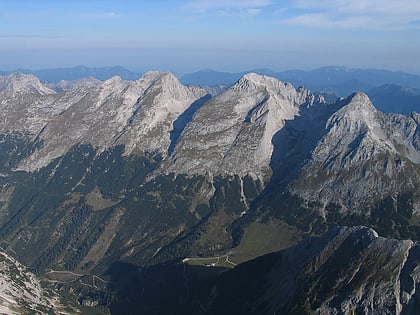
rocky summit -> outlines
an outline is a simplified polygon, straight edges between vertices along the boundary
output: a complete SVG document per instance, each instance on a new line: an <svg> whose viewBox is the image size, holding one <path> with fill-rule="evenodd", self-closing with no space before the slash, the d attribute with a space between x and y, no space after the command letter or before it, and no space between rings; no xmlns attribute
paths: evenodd
<svg viewBox="0 0 420 315"><path fill-rule="evenodd" d="M374 308L384 313L416 310L417 244L420 239L420 113L388 114L379 112L366 94L356 93L329 103L318 94L271 77L249 73L229 87L211 96L205 88L182 85L172 73L151 71L136 80L127 81L115 76L105 81L87 79L47 86L31 75L11 74L0 79L0 246L60 292L71 292L83 306L123 315L139 308L145 313L163 313L179 309L179 314L221 313L221 304L230 303L220 293L236 282L258 283L257 291L249 291L245 285L234 291L250 300L242 306L243 311L250 313L261 307L268 312L326 313L367 312ZM247 277L243 271L249 267L259 278ZM273 255L246 263L259 256L278 251ZM212 299L204 299L211 291ZM338 225L350 228L333 229Z"/></svg>

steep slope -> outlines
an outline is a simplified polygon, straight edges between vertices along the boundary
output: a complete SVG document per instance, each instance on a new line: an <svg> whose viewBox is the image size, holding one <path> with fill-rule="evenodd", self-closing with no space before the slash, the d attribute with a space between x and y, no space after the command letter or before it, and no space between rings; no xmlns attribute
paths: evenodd
<svg viewBox="0 0 420 315"><path fill-rule="evenodd" d="M200 174L211 173L215 175L232 175L236 174L242 176L249 174L262 180L267 180L271 174L269 164L273 148L271 141L274 134L283 127L286 120L294 119L302 106L311 106L324 101L317 98L311 93L303 88L296 89L291 85L272 78L251 73L241 78L237 83L205 104L197 111L192 120L185 128L174 151L172 162L168 169L177 173Z"/></svg>
<svg viewBox="0 0 420 315"><path fill-rule="evenodd" d="M54 94L55 92L44 85L40 82L38 78L29 74L15 73L8 75L4 76L0 76L0 92L15 93L30 93L42 95Z"/></svg>
<svg viewBox="0 0 420 315"><path fill-rule="evenodd" d="M173 121L193 103L206 94L203 89L183 87L171 73L149 72L137 81L123 81L118 77L114 77L106 81L96 88L73 90L61 95L70 96L66 101L71 104L59 115L53 115L40 131L36 139L40 144L35 152L20 165L20 169L33 170L45 166L55 158L62 156L73 146L77 144L89 144L102 150L120 144L125 145L127 154L137 152L155 152L165 155L170 144L170 133ZM75 99L71 98L76 95Z"/></svg>
<svg viewBox="0 0 420 315"><path fill-rule="evenodd" d="M1 251L0 256L0 313L5 314L56 314L60 311L64 311L64 307L60 305L59 296L51 290L45 289L41 286L40 280L17 261ZM80 312L74 309L69 313L74 314ZM71 310L67 308L66 314Z"/></svg>
<svg viewBox="0 0 420 315"><path fill-rule="evenodd" d="M308 238L297 245L283 251L267 255L241 265L222 275L213 291L210 314L303 314L416 314L420 306L418 301L420 284L419 279L420 248L411 241L388 239L379 236L374 230L364 227L345 227L333 229L320 238Z"/></svg>
<svg viewBox="0 0 420 315"><path fill-rule="evenodd" d="M80 102L89 91L81 89L69 92L49 95L43 95L31 93L1 93L0 100L0 108L3 114L0 123L0 134L11 134L13 133L25 134L34 140L47 124L62 113L74 103Z"/></svg>
<svg viewBox="0 0 420 315"><path fill-rule="evenodd" d="M414 113L410 116L391 114L386 115L376 110L367 96L361 93L356 93L344 101L345 105L331 116L325 124L325 134L312 150L310 158L300 171L298 176L290 185L290 190L306 200L315 200L323 204L334 203L357 212L365 209L365 206L390 196L395 196L399 193L411 192L415 194L414 204L418 204L420 166L419 133L419 115Z"/></svg>

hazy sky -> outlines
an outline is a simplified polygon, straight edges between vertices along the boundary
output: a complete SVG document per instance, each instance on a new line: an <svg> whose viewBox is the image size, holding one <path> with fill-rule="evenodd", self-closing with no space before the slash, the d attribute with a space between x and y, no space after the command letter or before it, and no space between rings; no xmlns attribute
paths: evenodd
<svg viewBox="0 0 420 315"><path fill-rule="evenodd" d="M141 71L155 69L177 72L189 72L207 68L223 71L239 71L265 67L275 70L300 69L313 69L321 66L332 65L362 68L379 68L420 73L420 0L414 0L263 0L199 0L195 1L159 0L68 0L0 0L0 70L12 70L20 67L36 69L73 66L77 65L100 66L122 65L132 70Z"/></svg>

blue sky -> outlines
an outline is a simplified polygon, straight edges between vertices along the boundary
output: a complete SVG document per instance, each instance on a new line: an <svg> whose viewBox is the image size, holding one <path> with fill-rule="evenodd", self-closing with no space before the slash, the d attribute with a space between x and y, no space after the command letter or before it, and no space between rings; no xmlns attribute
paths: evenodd
<svg viewBox="0 0 420 315"><path fill-rule="evenodd" d="M74 66L82 64L90 66L102 66L121 65L136 71L155 69L172 71L177 73L190 72L206 68L222 71L239 71L266 67L274 70L301 69L312 69L323 66L332 65L360 68L378 68L403 71L420 74L420 1L416 0L294 0L212 0L181 1L173 0L138 1L120 0L0 0L0 70L12 70L20 67L36 69Z"/></svg>

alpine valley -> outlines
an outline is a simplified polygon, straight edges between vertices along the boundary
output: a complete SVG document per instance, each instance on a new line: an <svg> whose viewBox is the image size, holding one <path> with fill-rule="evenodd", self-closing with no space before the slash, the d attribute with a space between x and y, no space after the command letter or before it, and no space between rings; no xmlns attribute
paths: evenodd
<svg viewBox="0 0 420 315"><path fill-rule="evenodd" d="M406 115L379 112L366 94L357 92L328 103L322 95L269 76L247 73L226 89L182 85L172 73L153 71L131 81L115 76L105 81L89 78L46 85L33 75L17 73L0 76L0 268L2 287L11 288L6 293L0 290L0 308L18 313L154 314L418 314L420 307L420 212L420 113L414 111ZM11 294L23 290L22 286L33 293Z"/></svg>

